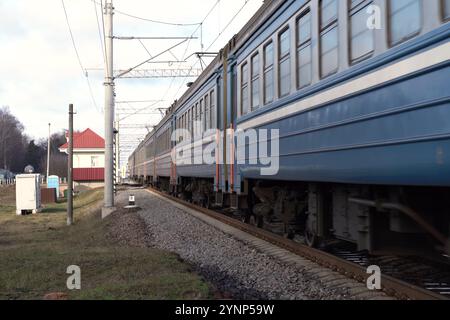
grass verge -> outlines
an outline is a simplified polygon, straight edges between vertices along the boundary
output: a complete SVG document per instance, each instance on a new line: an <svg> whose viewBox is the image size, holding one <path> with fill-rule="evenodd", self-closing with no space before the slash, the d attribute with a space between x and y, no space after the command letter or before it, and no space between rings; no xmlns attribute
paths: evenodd
<svg viewBox="0 0 450 320"><path fill-rule="evenodd" d="M5 196L6 189L0 189L0 299L42 299L46 294L55 292L62 293L69 299L202 299L211 297L208 284L190 270L189 266L179 260L175 255L151 248L131 246L113 240L108 236L115 218L113 216L102 221L98 209L99 201L102 197L102 189L85 192L75 199L75 226L66 227L65 203L49 205L39 215L18 216L14 214L13 196ZM78 265L81 269L81 290L68 290L66 286L67 277L66 270L69 265Z"/></svg>

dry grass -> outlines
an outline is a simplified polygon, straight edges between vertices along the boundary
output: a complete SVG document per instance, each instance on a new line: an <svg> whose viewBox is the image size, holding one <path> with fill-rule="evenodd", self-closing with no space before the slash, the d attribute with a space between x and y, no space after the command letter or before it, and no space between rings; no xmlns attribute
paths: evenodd
<svg viewBox="0 0 450 320"><path fill-rule="evenodd" d="M75 199L75 226L66 227L65 203L48 206L41 215L15 216L14 211L14 197L10 188L7 195L6 189L0 189L0 299L42 299L47 293L60 292L67 294L69 299L184 299L207 298L211 295L208 285L185 264L179 261L175 255L148 248L131 247L111 240L109 236L114 217L101 221L98 209L99 201L102 197L102 190L96 190L84 193ZM66 287L67 274L65 269L70 265L78 265L81 269L81 290L69 291Z"/></svg>

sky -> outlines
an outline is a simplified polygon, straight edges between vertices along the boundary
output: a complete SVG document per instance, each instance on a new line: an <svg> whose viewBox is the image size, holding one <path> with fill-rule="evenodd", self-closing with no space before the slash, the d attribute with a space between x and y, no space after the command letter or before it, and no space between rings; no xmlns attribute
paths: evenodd
<svg viewBox="0 0 450 320"><path fill-rule="evenodd" d="M104 65L103 34L100 0L64 0L68 19L80 59L78 60L70 35L63 7L63 0L0 0L0 106L9 106L10 110L24 125L26 134L35 139L46 138L50 122L53 133L67 128L69 103L73 103L75 110L74 126L76 130L92 129L103 136L104 132L104 79L103 69ZM115 0L114 36L157 37L186 37L193 36L198 38L186 42L153 61L187 61L169 64L165 63L148 63L142 68L200 68L199 60L195 56L189 57L192 53L200 51L203 42L203 50L217 52L241 29L262 4L262 0ZM157 124L160 118L157 108L167 107L186 90L186 82L194 79L171 78L167 79L120 79L116 81L116 101L147 101L142 103L120 104L116 106L121 113L115 117L122 120L121 139L123 143L121 158L126 159L130 150L148 131L143 127ZM132 67L176 44L180 40L131 40L114 40L114 70L120 70ZM178 24L198 24L180 26L157 23L131 17L129 15L146 19ZM154 106L134 116L130 116L131 110L140 110L150 105ZM205 18L201 28L197 25Z"/></svg>

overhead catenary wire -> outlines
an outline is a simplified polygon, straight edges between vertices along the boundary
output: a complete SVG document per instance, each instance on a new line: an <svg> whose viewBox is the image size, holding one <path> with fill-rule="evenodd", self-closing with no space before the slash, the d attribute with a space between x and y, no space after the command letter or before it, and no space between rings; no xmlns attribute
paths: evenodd
<svg viewBox="0 0 450 320"><path fill-rule="evenodd" d="M243 5L240 8L229 21L225 26L219 33L218 35L208 47L205 51L209 51L211 48L217 41L223 33L233 22L236 18L242 11L245 7L251 0L245 0ZM186 83L187 79L184 79L181 85L175 94L173 99L178 96L178 95L180 91ZM200 60L198 60L190 67L190 71L198 64ZM217 0L216 6L220 1L221 0Z"/></svg>
<svg viewBox="0 0 450 320"><path fill-rule="evenodd" d="M193 32L191 35L192 38L200 28L202 32L203 25L206 20L211 14L219 4L221 0L217 0L204 17L199 25ZM176 78L174 77L173 77L169 86L162 98L161 100L164 100L172 87L173 83L174 83ZM186 47L181 60L184 61L186 60L186 56L191 42L191 40L189 40ZM185 83L185 80L181 85L181 86L177 91L177 92L172 100L177 96L181 88ZM196 64L195 62L195 64L191 66L189 72L193 69ZM201 35L201 42L203 42L203 35ZM181 66L181 64L178 65Z"/></svg>
<svg viewBox="0 0 450 320"><path fill-rule="evenodd" d="M153 19L140 17L140 16L135 15L116 9L115 8L115 13L132 18L139 20L157 24L167 25L174 26L193 26L201 24L199 23L181 23L164 21ZM99 4L99 2L95 0L90 0L93 2Z"/></svg>
<svg viewBox="0 0 450 320"><path fill-rule="evenodd" d="M206 50L207 51L213 46L223 33L233 22L236 18L242 11L245 7L251 0L245 0L243 5L241 7L231 19L226 25L219 33L217 36L209 46Z"/></svg>
<svg viewBox="0 0 450 320"><path fill-rule="evenodd" d="M106 58L104 46L104 39L102 36L102 31L100 25L100 24L97 7L97 3L93 2L94 6L98 31L98 33L100 41L100 45L103 59L104 63L106 63ZM103 10L101 6L100 8L102 10ZM103 13L102 16L103 18Z"/></svg>
<svg viewBox="0 0 450 320"><path fill-rule="evenodd" d="M94 97L92 88L91 84L89 80L88 74L84 67L83 66L76 44L70 24L67 12L65 5L64 0L61 0L62 5L64 12L65 18L68 28L70 36L77 59L82 72L86 80L89 90L92 101L97 111L101 112L101 111L98 106Z"/></svg>

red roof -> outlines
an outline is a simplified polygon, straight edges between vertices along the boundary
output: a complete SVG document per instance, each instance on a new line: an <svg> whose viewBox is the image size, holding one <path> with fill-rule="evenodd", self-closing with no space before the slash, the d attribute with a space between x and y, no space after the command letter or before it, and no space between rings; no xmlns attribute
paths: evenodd
<svg viewBox="0 0 450 320"><path fill-rule="evenodd" d="M90 129L89 128L82 132L74 132L74 139L73 137L74 143L74 149L104 149L105 147L105 142L103 138ZM59 148L61 149L67 149L68 147L68 142L66 143Z"/></svg>
<svg viewBox="0 0 450 320"><path fill-rule="evenodd" d="M74 168L73 171L73 177L74 181L104 181L104 168Z"/></svg>

